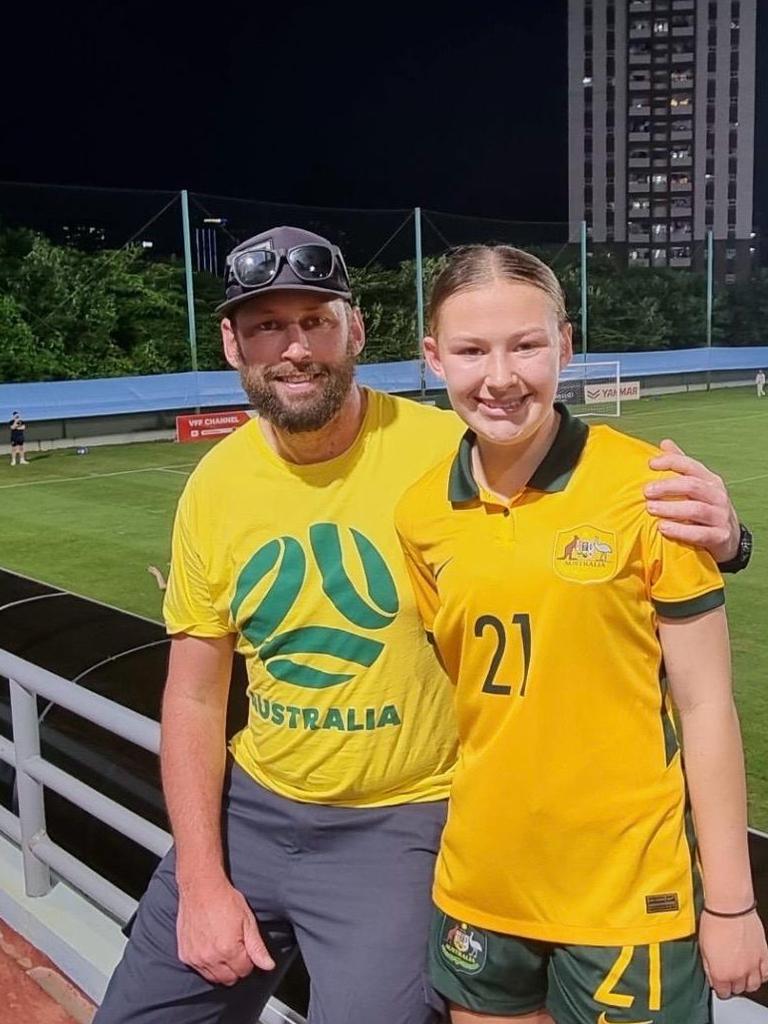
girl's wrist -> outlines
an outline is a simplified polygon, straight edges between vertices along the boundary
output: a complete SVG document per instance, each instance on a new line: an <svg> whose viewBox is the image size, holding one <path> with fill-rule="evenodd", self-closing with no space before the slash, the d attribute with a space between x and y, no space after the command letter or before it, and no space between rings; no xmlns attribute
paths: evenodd
<svg viewBox="0 0 768 1024"><path fill-rule="evenodd" d="M735 911L716 908L711 908L705 905L703 906L702 911L713 917L723 919L733 919L747 916L757 910L757 901L753 899L749 905L741 909Z"/></svg>

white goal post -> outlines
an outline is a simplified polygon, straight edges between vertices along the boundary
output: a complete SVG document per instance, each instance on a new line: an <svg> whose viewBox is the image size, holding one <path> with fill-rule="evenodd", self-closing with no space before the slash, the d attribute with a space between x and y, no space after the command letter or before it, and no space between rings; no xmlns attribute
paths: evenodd
<svg viewBox="0 0 768 1024"><path fill-rule="evenodd" d="M582 362L577 357L561 372L557 395L557 400L565 403L576 415L583 416L618 417L621 411L621 388L620 365L619 361Z"/></svg>

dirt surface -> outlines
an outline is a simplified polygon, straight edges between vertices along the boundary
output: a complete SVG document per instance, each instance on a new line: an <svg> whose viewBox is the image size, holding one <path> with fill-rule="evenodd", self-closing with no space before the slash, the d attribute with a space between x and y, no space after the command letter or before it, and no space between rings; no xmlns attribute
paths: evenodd
<svg viewBox="0 0 768 1024"><path fill-rule="evenodd" d="M51 961L0 920L0 1024L85 1024L89 1024L96 1008L55 966Z"/></svg>

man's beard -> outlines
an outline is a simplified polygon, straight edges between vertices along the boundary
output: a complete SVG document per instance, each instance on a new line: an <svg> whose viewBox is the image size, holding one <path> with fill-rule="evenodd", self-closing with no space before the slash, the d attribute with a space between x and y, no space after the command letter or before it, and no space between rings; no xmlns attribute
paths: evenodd
<svg viewBox="0 0 768 1024"><path fill-rule="evenodd" d="M299 369L292 366L263 368L241 365L240 375L242 386L256 412L276 428L292 433L316 431L328 424L340 410L352 387L357 356L349 348L343 362L336 364L311 363ZM318 388L310 395L296 395L291 403L282 400L274 383L276 379L286 380L304 378L308 376L317 377Z"/></svg>

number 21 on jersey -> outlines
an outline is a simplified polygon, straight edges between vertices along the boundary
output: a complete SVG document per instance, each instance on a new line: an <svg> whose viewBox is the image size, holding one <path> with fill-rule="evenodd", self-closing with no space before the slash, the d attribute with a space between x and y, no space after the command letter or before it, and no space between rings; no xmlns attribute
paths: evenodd
<svg viewBox="0 0 768 1024"><path fill-rule="evenodd" d="M525 697L531 658L532 639L530 617L528 613L517 613L512 616L509 626L496 616L488 614L478 617L474 626L474 634L478 639L489 635L494 642L494 646L486 676L481 691L489 694ZM509 642L516 642L521 645L523 666L522 677L518 683L500 682L497 678Z"/></svg>

